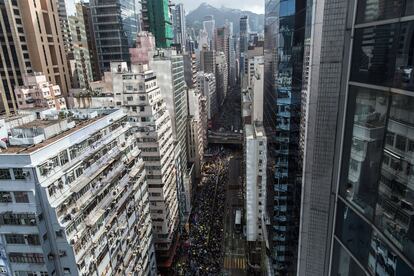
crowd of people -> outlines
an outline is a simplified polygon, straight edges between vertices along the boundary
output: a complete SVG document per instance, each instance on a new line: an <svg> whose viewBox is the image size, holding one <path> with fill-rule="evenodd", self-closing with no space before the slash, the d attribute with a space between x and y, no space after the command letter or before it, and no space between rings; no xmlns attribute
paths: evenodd
<svg viewBox="0 0 414 276"><path fill-rule="evenodd" d="M189 220L189 232L186 240L181 247L180 252L181 257L176 266L176 271L178 275L219 275L223 266L224 222L225 183L227 182L227 160L225 151L220 151L217 155L203 165L203 177L198 186L193 202L192 211Z"/></svg>

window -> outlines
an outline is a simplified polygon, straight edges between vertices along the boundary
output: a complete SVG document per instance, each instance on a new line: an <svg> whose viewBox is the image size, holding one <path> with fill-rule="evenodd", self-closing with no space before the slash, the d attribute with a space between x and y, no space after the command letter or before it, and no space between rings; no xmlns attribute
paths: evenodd
<svg viewBox="0 0 414 276"><path fill-rule="evenodd" d="M27 235L27 243L30 245L40 245L40 239L38 235L36 234L31 234Z"/></svg>
<svg viewBox="0 0 414 276"><path fill-rule="evenodd" d="M14 178L18 180L22 180L25 179L24 173L22 168L13 168L13 170Z"/></svg>
<svg viewBox="0 0 414 276"><path fill-rule="evenodd" d="M9 258L10 262L19 263L44 263L44 259L43 254L37 253L18 253L13 252L9 253Z"/></svg>
<svg viewBox="0 0 414 276"><path fill-rule="evenodd" d="M25 244L25 240L23 235L21 234L5 234L6 242L9 244Z"/></svg>
<svg viewBox="0 0 414 276"><path fill-rule="evenodd" d="M59 153L60 164L62 165L62 166L69 162L68 152L65 150Z"/></svg>
<svg viewBox="0 0 414 276"><path fill-rule="evenodd" d="M402 16L402 11L404 4L405 0L395 0L391 1L387 0L358 0L357 17L357 23L363 23L381 20L395 18ZM413 2L410 0L408 0L408 2Z"/></svg>
<svg viewBox="0 0 414 276"><path fill-rule="evenodd" d="M12 200L10 192L0 192L0 202L3 203L8 203L12 202Z"/></svg>
<svg viewBox="0 0 414 276"><path fill-rule="evenodd" d="M395 147L400 150L403 151L405 151L406 147L406 141L407 141L406 137L400 135L396 135L396 142Z"/></svg>
<svg viewBox="0 0 414 276"><path fill-rule="evenodd" d="M373 27L369 27L355 30L355 35L351 71L351 80L354 81L378 85L391 86L393 82L396 54L396 36L395 38L398 28L398 24L387 24Z"/></svg>
<svg viewBox="0 0 414 276"><path fill-rule="evenodd" d="M59 230L55 232L57 237L63 237L63 231L61 230Z"/></svg>
<svg viewBox="0 0 414 276"><path fill-rule="evenodd" d="M387 145L394 146L394 138L395 134L391 132L387 132L386 137L386 143Z"/></svg>
<svg viewBox="0 0 414 276"><path fill-rule="evenodd" d="M14 192L14 195L16 203L29 203L29 199L28 194L27 192Z"/></svg>
<svg viewBox="0 0 414 276"><path fill-rule="evenodd" d="M6 180L11 179L11 177L10 170L8 169L0 169L0 179L2 180Z"/></svg>

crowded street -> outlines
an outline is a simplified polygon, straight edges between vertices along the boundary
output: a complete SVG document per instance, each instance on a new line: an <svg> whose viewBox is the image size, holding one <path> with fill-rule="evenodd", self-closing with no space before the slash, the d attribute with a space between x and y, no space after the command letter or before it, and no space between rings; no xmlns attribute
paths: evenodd
<svg viewBox="0 0 414 276"><path fill-rule="evenodd" d="M223 228L225 199L225 184L227 180L229 157L229 152L226 150L214 150L212 156L204 163L202 173L202 178L197 188L191 214L189 220L189 232L182 242L181 246L176 259L175 273L179 275L220 275L223 263L224 226Z"/></svg>

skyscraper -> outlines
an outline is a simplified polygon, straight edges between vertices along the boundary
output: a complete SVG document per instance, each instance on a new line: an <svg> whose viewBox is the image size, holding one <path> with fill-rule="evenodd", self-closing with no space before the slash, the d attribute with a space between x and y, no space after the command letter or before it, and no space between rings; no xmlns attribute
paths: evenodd
<svg viewBox="0 0 414 276"><path fill-rule="evenodd" d="M216 70L215 66L216 62L216 52L213 50L208 50L207 45L204 45L200 53L200 66L199 70L207 73L211 73L215 74Z"/></svg>
<svg viewBox="0 0 414 276"><path fill-rule="evenodd" d="M139 25L135 0L110 0L106 1L98 0L90 0L90 6L92 14L93 28L98 56L99 65L101 72L110 70L110 61L125 61L129 62L130 58L128 49L134 47Z"/></svg>
<svg viewBox="0 0 414 276"><path fill-rule="evenodd" d="M60 86L63 95L66 96L71 86L69 71L67 65L67 61L64 49L63 38L59 22L59 18L57 5L57 1L37 1L19 1L19 6L25 33L33 71L37 72L41 72L46 76L48 81Z"/></svg>
<svg viewBox="0 0 414 276"><path fill-rule="evenodd" d="M239 47L239 53L240 71L239 73L242 79L246 56L248 47L249 31L249 20L247 15L245 15L240 18L240 26ZM266 8L268 8L267 6L266 4Z"/></svg>
<svg viewBox="0 0 414 276"><path fill-rule="evenodd" d="M412 190L414 133L412 132L414 99L413 94L413 38L414 22L410 16L414 13L413 1L336 1L326 0L313 2L315 12L323 5L323 12L308 15L306 36L310 38L310 58L309 83L306 106L307 110L304 158L302 213L298 267L298 275L414 275L413 234L413 205Z"/></svg>
<svg viewBox="0 0 414 276"><path fill-rule="evenodd" d="M302 68L304 33L306 10L306 1L285 1L282 6L277 0L267 0L265 4L265 98L264 115L268 145L268 164L270 172L269 178L271 183L268 193L268 201L270 221L269 229L270 243L274 270L277 275L294 275L296 269L297 247L299 227L301 179L301 161L299 157L300 113L302 78ZM244 44L241 40L240 45L242 53ZM242 59L239 65L242 69ZM292 7L287 10L285 6Z"/></svg>
<svg viewBox="0 0 414 276"><path fill-rule="evenodd" d="M180 4L176 4L175 7L173 19L174 27L174 43L179 44L182 51L185 51L187 38L186 29L185 13L184 6L181 2Z"/></svg>
<svg viewBox="0 0 414 276"><path fill-rule="evenodd" d="M203 20L203 30L207 33L208 39L208 46L210 50L213 50L214 48L214 42L215 24L215 20L213 15L207 15L209 16L205 16ZM202 44L201 47L203 46Z"/></svg>
<svg viewBox="0 0 414 276"><path fill-rule="evenodd" d="M13 92L16 85L23 85L23 76L28 73L32 73L30 58L22 19L22 15L18 1L7 0L0 2L0 43L2 47L0 47L0 58L5 60L0 64L0 112L9 115L17 110L17 105L15 96Z"/></svg>
<svg viewBox="0 0 414 276"><path fill-rule="evenodd" d="M85 88L89 87L89 82L93 81L93 75L91 63L91 59L88 40L91 39L86 31L88 26L88 22L84 20L86 15L82 13L87 12L81 3L75 3L75 0L59 0L59 16L60 26L62 31L64 44L71 78L71 83L73 88Z"/></svg>
<svg viewBox="0 0 414 276"><path fill-rule="evenodd" d="M174 40L174 33L172 24L172 15L170 9L170 0L142 0L142 10L143 30L152 33L155 37L156 42L156 46L160 48L169 48Z"/></svg>

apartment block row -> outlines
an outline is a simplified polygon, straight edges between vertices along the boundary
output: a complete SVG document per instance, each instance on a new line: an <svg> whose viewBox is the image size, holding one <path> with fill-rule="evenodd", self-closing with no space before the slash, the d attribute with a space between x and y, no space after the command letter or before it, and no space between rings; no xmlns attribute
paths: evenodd
<svg viewBox="0 0 414 276"><path fill-rule="evenodd" d="M1 188L1 219L0 230L2 250L7 254L7 271L13 275L88 275L131 274L144 275L155 274L156 268L154 248L147 175L144 160L134 126L129 122L127 114L122 110L76 110L67 111L45 110L37 112L33 111L1 121L8 131L2 132L3 143L0 154Z"/></svg>

